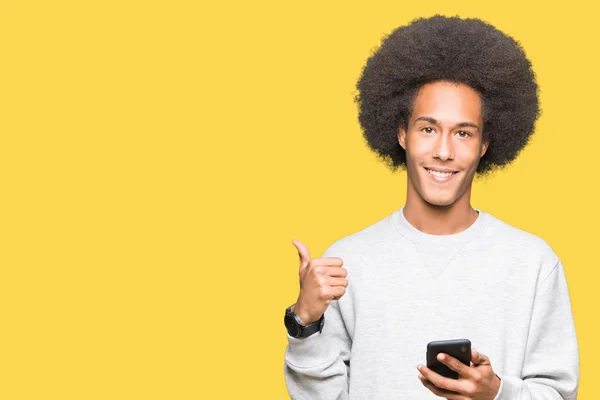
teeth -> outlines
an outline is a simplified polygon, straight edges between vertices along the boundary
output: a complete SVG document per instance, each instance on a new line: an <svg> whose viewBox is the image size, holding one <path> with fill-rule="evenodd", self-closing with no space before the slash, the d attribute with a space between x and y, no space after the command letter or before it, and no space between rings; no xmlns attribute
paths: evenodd
<svg viewBox="0 0 600 400"><path fill-rule="evenodd" d="M440 172L427 169L428 173L436 177L441 178L445 178L450 176L455 172Z"/></svg>

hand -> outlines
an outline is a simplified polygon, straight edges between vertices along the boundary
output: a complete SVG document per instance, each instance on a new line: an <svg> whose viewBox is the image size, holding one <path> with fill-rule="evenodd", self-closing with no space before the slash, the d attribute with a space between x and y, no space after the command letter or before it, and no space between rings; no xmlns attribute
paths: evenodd
<svg viewBox="0 0 600 400"><path fill-rule="evenodd" d="M499 390L500 384L500 379L494 372L492 368L488 357L472 349L472 359L471 366L467 366L458 360L446 354L442 353L438 354L438 360L459 374L458 380L447 378L436 373L425 366L421 365L417 367L421 373L419 377L423 385L436 395L451 400L493 400L496 396Z"/></svg>
<svg viewBox="0 0 600 400"><path fill-rule="evenodd" d="M319 320L332 300L337 300L344 295L348 284L346 269L342 268L343 260L337 257L328 257L311 259L308 249L302 242L295 240L292 242L298 251L300 262L299 272L300 280L300 293L294 308L294 312L305 325Z"/></svg>

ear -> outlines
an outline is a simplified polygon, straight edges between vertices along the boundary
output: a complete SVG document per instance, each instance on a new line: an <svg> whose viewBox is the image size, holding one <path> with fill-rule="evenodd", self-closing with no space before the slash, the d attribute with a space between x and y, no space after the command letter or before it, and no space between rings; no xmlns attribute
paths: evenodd
<svg viewBox="0 0 600 400"><path fill-rule="evenodd" d="M404 150L406 150L406 131L404 128L400 127L397 134L398 139L399 143Z"/></svg>
<svg viewBox="0 0 600 400"><path fill-rule="evenodd" d="M483 157L487 150L490 142L489 137L485 139L484 139L481 146L480 158Z"/></svg>

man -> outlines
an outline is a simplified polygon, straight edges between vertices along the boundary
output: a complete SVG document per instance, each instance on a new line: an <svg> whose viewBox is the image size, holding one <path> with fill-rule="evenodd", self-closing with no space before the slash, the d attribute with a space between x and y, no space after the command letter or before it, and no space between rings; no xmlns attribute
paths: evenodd
<svg viewBox="0 0 600 400"><path fill-rule="evenodd" d="M292 399L451 399L496 400L521 399L576 399L579 379L579 354L569 295L562 262L543 239L509 225L469 204L473 177L509 164L527 143L539 114L537 87L531 65L518 43L492 26L477 19L435 16L396 29L370 58L357 85L360 123L369 146L392 168L407 168L408 183L406 205L382 220L331 245L320 258L312 258L304 243L294 241L300 257L300 292L296 303L285 312L289 341L285 357L285 379ZM469 367L442 353L438 359L460 375L458 379L444 378L423 365L427 343L435 340L469 338L474 346Z"/></svg>

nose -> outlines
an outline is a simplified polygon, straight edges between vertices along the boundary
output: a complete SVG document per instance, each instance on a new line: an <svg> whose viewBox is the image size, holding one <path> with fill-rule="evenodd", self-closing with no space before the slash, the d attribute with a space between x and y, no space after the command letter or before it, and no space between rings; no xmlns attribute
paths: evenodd
<svg viewBox="0 0 600 400"><path fill-rule="evenodd" d="M433 156L443 161L454 158L454 151L452 139L450 133L446 132L443 134L438 136L435 142Z"/></svg>

